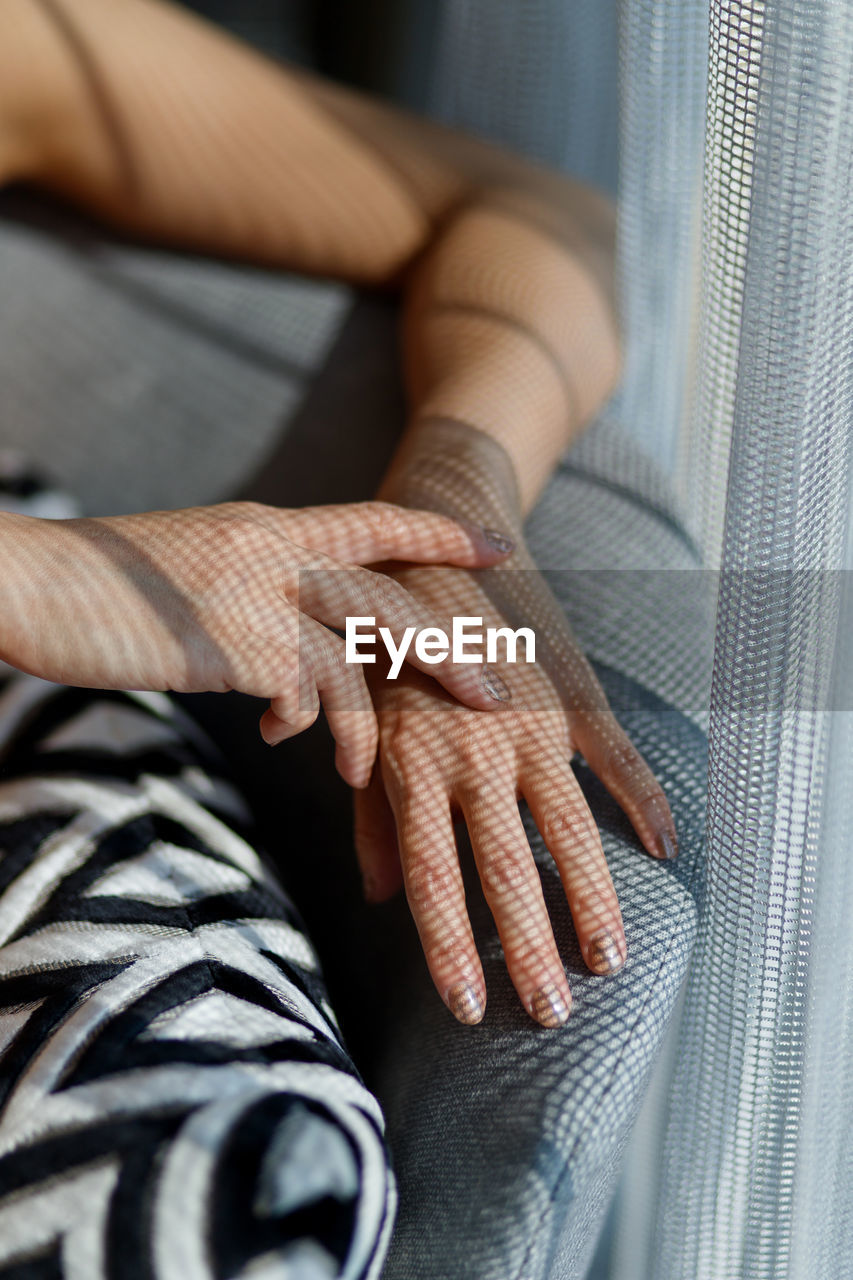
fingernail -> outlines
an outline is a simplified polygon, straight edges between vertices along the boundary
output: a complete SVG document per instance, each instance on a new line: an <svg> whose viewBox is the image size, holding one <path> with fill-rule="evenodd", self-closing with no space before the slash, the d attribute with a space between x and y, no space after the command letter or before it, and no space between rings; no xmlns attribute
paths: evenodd
<svg viewBox="0 0 853 1280"><path fill-rule="evenodd" d="M676 858L678 851L677 844L673 834L666 830L658 831L656 841L656 845L659 855L663 859L670 860Z"/></svg>
<svg viewBox="0 0 853 1280"><path fill-rule="evenodd" d="M609 932L603 931L592 940L589 947L588 960L590 968L601 973L614 973L623 967L624 961L615 941Z"/></svg>
<svg viewBox="0 0 853 1280"><path fill-rule="evenodd" d="M501 702L505 702L511 699L511 693L507 685L496 671L489 667L485 667L482 676L482 683L488 694L494 699Z"/></svg>
<svg viewBox="0 0 853 1280"><path fill-rule="evenodd" d="M490 528L482 528L483 537L490 547L502 553L509 553L515 550L516 545L513 539L498 531Z"/></svg>
<svg viewBox="0 0 853 1280"><path fill-rule="evenodd" d="M447 1003L454 1016L460 1021L468 1025L473 1025L479 1022L485 1013L481 1000L473 987L465 983L459 983L451 988L447 994Z"/></svg>
<svg viewBox="0 0 853 1280"><path fill-rule="evenodd" d="M569 1017L569 1008L560 990L554 984L538 989L531 1000L531 1013L535 1020L547 1027L556 1027L565 1024Z"/></svg>
<svg viewBox="0 0 853 1280"><path fill-rule="evenodd" d="M363 895L366 902L371 903L377 900L378 883L372 874L366 873L362 878Z"/></svg>

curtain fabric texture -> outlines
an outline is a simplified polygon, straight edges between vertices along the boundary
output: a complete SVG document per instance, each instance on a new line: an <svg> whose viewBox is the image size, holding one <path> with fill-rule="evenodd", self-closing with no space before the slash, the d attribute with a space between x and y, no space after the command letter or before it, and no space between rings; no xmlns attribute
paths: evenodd
<svg viewBox="0 0 853 1280"><path fill-rule="evenodd" d="M694 285L699 317L683 412L681 470L708 565L719 572L714 672L709 713L708 898L674 1042L667 1102L647 1137L657 1138L655 1203L638 1250L637 1217L628 1213L649 1175L649 1144L638 1143L627 1175L615 1274L621 1277L843 1277L853 1274L853 1217L851 1213L851 942L847 924L853 899L849 854L851 802L850 553L853 382L851 378L853 224L850 209L853 144L853 10L841 3L715 4L710 13L700 282ZM666 83L647 84L651 97L666 95Z"/></svg>
<svg viewBox="0 0 853 1280"><path fill-rule="evenodd" d="M686 985L633 1141L595 1276L663 1280L853 1275L853 1083L847 1066L853 1059L853 881L849 845L853 814L852 575L853 563L853 190L853 9L843 0L710 0L534 1L523 6L460 0L444 7L429 108L447 121L497 137L614 191L619 201L621 294L627 358L623 387L605 411L667 469L694 522L693 533L717 589L715 652L709 723L708 894ZM566 74L582 51L584 75Z"/></svg>

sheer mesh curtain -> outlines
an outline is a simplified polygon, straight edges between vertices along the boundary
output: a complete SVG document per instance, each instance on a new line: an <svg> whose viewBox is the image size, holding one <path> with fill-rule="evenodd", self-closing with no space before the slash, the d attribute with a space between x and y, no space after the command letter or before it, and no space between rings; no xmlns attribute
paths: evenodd
<svg viewBox="0 0 853 1280"><path fill-rule="evenodd" d="M853 13L846 4L713 4L710 12L699 318L685 401L677 477L697 517L708 564L720 568L710 727L708 838L709 897L679 1021L671 1039L666 1096L637 1135L622 1192L613 1274L625 1280L642 1277L840 1277L853 1274L851 1123L851 984L853 957L848 924L853 898L849 845L853 769L849 659L850 597L844 570L850 571L853 249L851 213ZM652 98L669 94L648 61L644 88ZM649 1168L659 1169L652 1212L631 1212L648 1197ZM628 4L629 20L658 5Z"/></svg>
<svg viewBox="0 0 853 1280"><path fill-rule="evenodd" d="M632 1144L613 1218L612 1280L718 1280L731 1277L837 1280L853 1274L853 933L853 698L851 686L853 615L853 200L853 9L846 0L775 0L771 3L706 0L528 0L525 6L456 0L443 9L432 109L618 191L623 309L628 349L624 387L607 411L651 452L675 481L718 591L714 673L709 710L708 898L691 971Z"/></svg>

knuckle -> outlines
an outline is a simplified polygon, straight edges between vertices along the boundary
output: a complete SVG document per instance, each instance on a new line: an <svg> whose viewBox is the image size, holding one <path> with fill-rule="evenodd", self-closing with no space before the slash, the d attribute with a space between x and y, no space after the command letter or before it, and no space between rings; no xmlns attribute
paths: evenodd
<svg viewBox="0 0 853 1280"><path fill-rule="evenodd" d="M295 706L303 703L308 706L317 692L310 674L310 668L306 666L292 653L276 651L270 646L264 650L264 673L265 683L270 684L274 695Z"/></svg>
<svg viewBox="0 0 853 1280"><path fill-rule="evenodd" d="M481 882L486 895L491 901L519 897L529 886L529 866L520 859L503 854L487 859L481 871Z"/></svg>
<svg viewBox="0 0 853 1280"><path fill-rule="evenodd" d="M535 937L527 936L518 939L510 946L507 958L516 974L531 976L553 967L555 958L555 947L553 936L541 934Z"/></svg>
<svg viewBox="0 0 853 1280"><path fill-rule="evenodd" d="M637 782L635 793L631 798L640 809L651 811L665 811L669 808L666 796L660 784L652 779L639 778Z"/></svg>
<svg viewBox="0 0 853 1280"><path fill-rule="evenodd" d="M495 745L490 734L481 734L475 730L481 727L468 720L453 737L451 749L456 762L457 770L465 782L466 790L485 789L491 781L498 763L495 756ZM510 784L506 784L509 791Z"/></svg>
<svg viewBox="0 0 853 1280"><path fill-rule="evenodd" d="M382 501L371 501L363 504L362 508L365 520L372 535L381 546L393 545L402 533L403 525L403 515L399 508L390 503Z"/></svg>
<svg viewBox="0 0 853 1280"><path fill-rule="evenodd" d="M393 763L395 769L403 780L407 780L411 773L416 780L416 775L409 764L412 747L412 735L403 718L393 715L386 718L383 722L381 736L383 756Z"/></svg>
<svg viewBox="0 0 853 1280"><path fill-rule="evenodd" d="M250 500L242 500L226 505L233 515L237 518L254 522L270 513L271 508L259 502Z"/></svg>
<svg viewBox="0 0 853 1280"><path fill-rule="evenodd" d="M574 891L569 896L569 904L573 915L577 914L586 917L611 917L614 913L614 907L618 908L613 892L608 893L603 885L597 886L590 884Z"/></svg>
<svg viewBox="0 0 853 1280"><path fill-rule="evenodd" d="M219 517L216 523L216 541L220 549L242 555L256 550L266 542L267 531L253 520L249 514L244 511L241 504L237 509Z"/></svg>
<svg viewBox="0 0 853 1280"><path fill-rule="evenodd" d="M562 808L548 812L543 820L541 833L546 845L550 847L564 845L567 841L578 838L581 834L577 814L569 809Z"/></svg>
<svg viewBox="0 0 853 1280"><path fill-rule="evenodd" d="M265 528L242 516L230 516L224 519L217 519L209 531L204 554L198 558L196 572L200 572L203 565L210 590L217 601L229 601L233 608L239 600L241 618L260 626L271 626L270 610L280 602L281 553L275 537Z"/></svg>
<svg viewBox="0 0 853 1280"><path fill-rule="evenodd" d="M319 693L313 680L296 680L291 677L286 686L283 682L279 687L285 689L282 715L289 723L302 725L307 728L316 720L320 709Z"/></svg>
<svg viewBox="0 0 853 1280"><path fill-rule="evenodd" d="M295 729L301 732L307 729L315 723L319 713L319 702L314 706L300 706L294 709L293 718L288 721Z"/></svg>
<svg viewBox="0 0 853 1280"><path fill-rule="evenodd" d="M462 939L456 936L429 942L427 948L428 960L433 971L442 974L453 975L470 971L472 967L472 958Z"/></svg>
<svg viewBox="0 0 853 1280"><path fill-rule="evenodd" d="M339 613L364 613L364 593L361 586L361 570L344 566L331 567L312 553L311 560L301 563L295 575L296 589L301 594L303 589L318 596L326 602L328 608Z"/></svg>
<svg viewBox="0 0 853 1280"><path fill-rule="evenodd" d="M250 662L255 684L263 687L269 696L283 702L297 701L300 683L299 678L298 661L292 653L279 650L273 645L267 643L260 645L247 645L244 649L243 658Z"/></svg>
<svg viewBox="0 0 853 1280"><path fill-rule="evenodd" d="M368 704L362 696L360 687L343 681L338 683L331 681L322 684L321 695L328 714L334 718L336 737L343 732L348 740L364 739L366 733L370 734L375 721L372 712L368 715Z"/></svg>
<svg viewBox="0 0 853 1280"><path fill-rule="evenodd" d="M277 698L274 710L277 715L295 728L304 729L313 724L319 715L320 701L316 688L313 684L309 686L304 683L297 688L292 685L286 694Z"/></svg>
<svg viewBox="0 0 853 1280"><path fill-rule="evenodd" d="M344 684L363 675L361 669L346 663L344 646L337 636L327 633L316 640L312 665L314 672L318 675L322 674L326 683Z"/></svg>
<svg viewBox="0 0 853 1280"><path fill-rule="evenodd" d="M317 681L325 690L345 697L360 704L369 698L364 674L362 668L346 662L344 643L335 635L329 634L317 640L311 663L311 669Z"/></svg>
<svg viewBox="0 0 853 1280"><path fill-rule="evenodd" d="M458 869L446 863L431 863L423 861L410 868L406 876L406 892L411 906L416 912L431 913L445 906L456 898L458 887Z"/></svg>

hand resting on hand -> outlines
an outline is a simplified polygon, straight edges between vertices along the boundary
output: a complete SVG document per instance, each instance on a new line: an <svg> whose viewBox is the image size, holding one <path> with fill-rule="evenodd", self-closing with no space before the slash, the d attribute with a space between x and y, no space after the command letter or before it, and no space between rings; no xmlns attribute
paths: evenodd
<svg viewBox="0 0 853 1280"><path fill-rule="evenodd" d="M344 641L329 628L344 628L346 615L371 615L399 641L406 627L447 626L442 614L416 600L394 580L360 566L387 558L472 566L494 564L506 555L508 544L479 528L436 514L413 511L378 502L286 510L236 501L215 506L105 518L54 521L0 514L0 538L6 569L0 589L0 656L15 667L58 683L99 688L192 692L236 690L271 700L260 726L266 742L277 743L314 723L321 700L337 743L336 764L343 778L355 787L367 785L376 750L378 725L361 666L344 662ZM436 677L454 697L485 711L500 706L500 685L483 681L484 667L452 663L428 667L411 648L406 659Z"/></svg>

